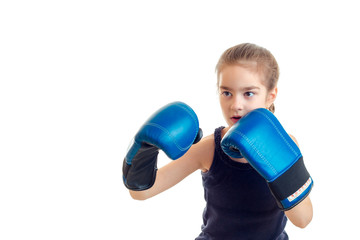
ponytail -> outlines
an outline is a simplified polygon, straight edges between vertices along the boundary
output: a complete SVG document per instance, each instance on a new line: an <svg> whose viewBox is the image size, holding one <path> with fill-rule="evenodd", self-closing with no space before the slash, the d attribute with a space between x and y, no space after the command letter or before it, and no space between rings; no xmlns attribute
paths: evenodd
<svg viewBox="0 0 360 240"><path fill-rule="evenodd" d="M275 113L275 106L273 102L270 107L268 109L270 112Z"/></svg>

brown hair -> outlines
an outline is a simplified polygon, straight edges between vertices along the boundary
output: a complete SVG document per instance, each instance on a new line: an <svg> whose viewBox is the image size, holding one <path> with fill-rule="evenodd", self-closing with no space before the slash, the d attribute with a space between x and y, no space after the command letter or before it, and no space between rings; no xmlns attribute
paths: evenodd
<svg viewBox="0 0 360 240"><path fill-rule="evenodd" d="M230 48L225 51L221 56L216 66L217 80L217 85L219 88L219 76L224 67L230 65L238 65L246 67L253 68L258 72L263 74L264 79L263 80L266 87L268 91L274 89L277 85L279 77L279 67L275 58L270 51L262 47L249 43L243 43ZM275 112L275 107L273 103L269 109L271 112Z"/></svg>

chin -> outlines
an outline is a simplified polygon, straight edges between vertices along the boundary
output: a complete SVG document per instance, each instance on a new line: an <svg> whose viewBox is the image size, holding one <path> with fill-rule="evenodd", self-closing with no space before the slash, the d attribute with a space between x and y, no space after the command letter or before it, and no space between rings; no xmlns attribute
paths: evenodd
<svg viewBox="0 0 360 240"><path fill-rule="evenodd" d="M228 122L227 123L228 127L232 127L235 123L234 123L230 121Z"/></svg>

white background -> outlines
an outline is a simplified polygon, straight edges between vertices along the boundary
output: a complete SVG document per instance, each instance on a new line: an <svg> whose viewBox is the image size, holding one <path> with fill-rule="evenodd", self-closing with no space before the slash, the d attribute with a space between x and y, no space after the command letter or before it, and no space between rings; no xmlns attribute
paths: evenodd
<svg viewBox="0 0 360 240"><path fill-rule="evenodd" d="M287 130L298 139L309 171L316 183L311 194L314 208L314 219L306 229L297 229L289 222L286 229L292 239L353 239L358 232L359 200L357 162L359 123L359 74L360 38L358 32L360 20L357 1L206 1L1 1L0 7L0 239L194 239L200 232L204 203L200 171L195 173L170 190L147 201L132 200L122 182L122 163L129 141L149 115L163 105L176 100L186 102L196 111L205 135L211 134L216 127L225 124L217 101L215 67L218 58L225 49L242 42L252 42L268 48L277 58L281 70L276 114ZM160 166L170 161L161 153Z"/></svg>

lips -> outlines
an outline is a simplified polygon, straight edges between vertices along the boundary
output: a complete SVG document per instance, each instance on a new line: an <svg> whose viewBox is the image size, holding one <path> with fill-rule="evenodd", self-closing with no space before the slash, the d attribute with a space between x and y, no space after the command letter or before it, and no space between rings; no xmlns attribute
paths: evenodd
<svg viewBox="0 0 360 240"><path fill-rule="evenodd" d="M238 122L241 118L241 116L233 116L232 118L231 116L231 121L234 123Z"/></svg>

